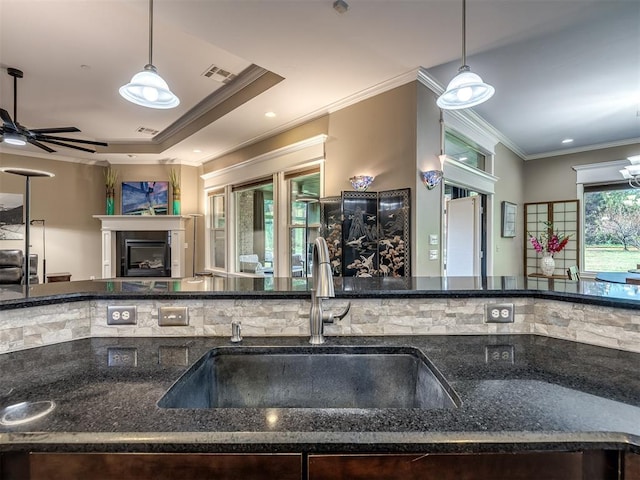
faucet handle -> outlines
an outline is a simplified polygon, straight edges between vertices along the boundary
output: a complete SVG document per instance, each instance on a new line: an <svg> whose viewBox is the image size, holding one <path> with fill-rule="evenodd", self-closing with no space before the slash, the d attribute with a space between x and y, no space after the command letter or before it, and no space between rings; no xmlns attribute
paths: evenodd
<svg viewBox="0 0 640 480"><path fill-rule="evenodd" d="M346 307L339 313L328 312L323 312L323 323L333 323L337 320L340 320L344 318L350 310L351 304L352 303L348 302Z"/></svg>
<svg viewBox="0 0 640 480"><path fill-rule="evenodd" d="M241 330L241 324L239 321L235 320L233 321L232 322L232 335L230 341L234 343L240 342L242 341Z"/></svg>

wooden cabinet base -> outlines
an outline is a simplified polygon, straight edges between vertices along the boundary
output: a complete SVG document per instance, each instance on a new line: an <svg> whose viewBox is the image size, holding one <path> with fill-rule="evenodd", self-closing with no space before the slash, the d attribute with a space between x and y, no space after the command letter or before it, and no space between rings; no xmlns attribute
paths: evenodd
<svg viewBox="0 0 640 480"><path fill-rule="evenodd" d="M105 454L101 453L69 454L33 453L28 455L28 476L20 476L20 480L148 480L202 479L231 480L242 479L265 480L277 479L284 480L299 480L302 476L302 456L298 454L165 454Z"/></svg>
<svg viewBox="0 0 640 480"><path fill-rule="evenodd" d="M527 453L505 454L467 454L381 455L310 455L308 461L309 480L419 480L556 480L617 480L617 452L593 452L577 453Z"/></svg>
<svg viewBox="0 0 640 480"><path fill-rule="evenodd" d="M624 480L640 480L640 454L626 453L624 460Z"/></svg>

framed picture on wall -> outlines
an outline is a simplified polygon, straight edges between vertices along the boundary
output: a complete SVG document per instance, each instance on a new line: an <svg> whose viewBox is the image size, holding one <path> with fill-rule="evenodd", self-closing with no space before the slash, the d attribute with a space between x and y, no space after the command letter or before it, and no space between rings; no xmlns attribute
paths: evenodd
<svg viewBox="0 0 640 480"><path fill-rule="evenodd" d="M122 215L166 215L168 208L168 181L149 181L147 182L122 182Z"/></svg>
<svg viewBox="0 0 640 480"><path fill-rule="evenodd" d="M502 201L501 230L501 236L507 238L511 238L516 236L516 225L517 209L517 205L506 201Z"/></svg>

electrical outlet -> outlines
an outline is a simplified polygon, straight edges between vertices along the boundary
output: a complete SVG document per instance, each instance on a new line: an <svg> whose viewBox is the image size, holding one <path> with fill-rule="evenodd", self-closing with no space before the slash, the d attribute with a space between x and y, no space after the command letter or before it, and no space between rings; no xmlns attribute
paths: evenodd
<svg viewBox="0 0 640 480"><path fill-rule="evenodd" d="M108 357L108 367L137 367L137 348L129 348L111 347L107 349Z"/></svg>
<svg viewBox="0 0 640 480"><path fill-rule="evenodd" d="M508 304L486 304L486 316L485 323L514 323L514 304L510 303Z"/></svg>
<svg viewBox="0 0 640 480"><path fill-rule="evenodd" d="M136 306L107 306L107 325L135 325L137 322L137 313Z"/></svg>
<svg viewBox="0 0 640 480"><path fill-rule="evenodd" d="M515 350L513 345L486 345L485 348L485 362L488 364L492 363L509 364L515 364Z"/></svg>
<svg viewBox="0 0 640 480"><path fill-rule="evenodd" d="M188 317L188 307L160 307L158 310L158 326L186 326L189 324Z"/></svg>

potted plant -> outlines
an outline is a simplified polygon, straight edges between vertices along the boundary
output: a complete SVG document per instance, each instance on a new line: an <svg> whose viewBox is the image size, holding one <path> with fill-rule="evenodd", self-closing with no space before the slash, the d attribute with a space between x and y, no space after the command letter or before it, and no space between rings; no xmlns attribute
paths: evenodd
<svg viewBox="0 0 640 480"><path fill-rule="evenodd" d="M169 181L171 185L172 189L172 215L180 215L180 192L180 175L178 171L174 168L172 168L169 173Z"/></svg>
<svg viewBox="0 0 640 480"><path fill-rule="evenodd" d="M110 166L105 168L104 173L106 192L106 215L114 215L115 211L115 187L117 180L118 176L118 172Z"/></svg>
<svg viewBox="0 0 640 480"><path fill-rule="evenodd" d="M545 226L544 231L537 237L528 232L530 242L537 253L543 253L540 264L540 268L544 276L552 276L555 268L555 262L553 255L563 250L566 246L571 236L554 230L554 226L552 222L546 221L542 222Z"/></svg>

